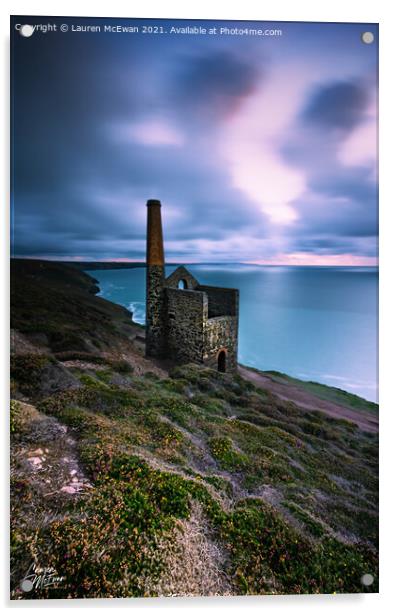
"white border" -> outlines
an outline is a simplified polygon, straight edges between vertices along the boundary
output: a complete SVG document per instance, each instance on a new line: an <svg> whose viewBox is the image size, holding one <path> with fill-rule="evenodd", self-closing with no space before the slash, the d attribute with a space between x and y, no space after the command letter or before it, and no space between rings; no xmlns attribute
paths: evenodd
<svg viewBox="0 0 395 616"><path fill-rule="evenodd" d="M254 614L266 609L281 614L292 611L295 615L317 612L326 613L337 609L341 613L356 614L387 613L391 602L395 603L391 595L393 577L392 564L394 491L392 450L394 437L394 357L395 347L393 322L395 318L394 294L394 213L395 205L393 188L395 159L393 152L393 117L395 108L393 78L394 38L394 21L391 17L391 3L361 0L329 0L322 2L303 0L278 0L268 3L243 0L237 3L203 0L193 4L178 0L153 1L142 3L114 0L107 4L81 0L64 2L36 1L5 1L2 6L2 46L5 51L4 60L1 64L3 92L1 99L3 129L2 134L7 136L5 145L2 149L0 171L4 187L9 185L9 83L9 14L56 15L217 19L241 19L283 21L380 22L380 124L381 128L380 169L380 400L381 427L380 434L381 483L380 506L381 537L380 550L381 570L379 595L306 596L188 599L156 599L44 601L8 602L8 541L3 541L8 532L8 507L3 507L2 543L0 580L2 603L8 609L20 610L72 609L75 615L83 610L125 608L135 612L153 613L186 610L191 613L203 610L208 613L225 610L236 613L242 608ZM1 260L4 284L1 304L1 340L7 340L9 315L8 299L8 213L3 213L1 224ZM2 408L3 426L7 426L6 419L8 380L8 345L3 343L1 357ZM8 443L7 428L3 429L3 451L1 471L3 502L8 500Z"/></svg>

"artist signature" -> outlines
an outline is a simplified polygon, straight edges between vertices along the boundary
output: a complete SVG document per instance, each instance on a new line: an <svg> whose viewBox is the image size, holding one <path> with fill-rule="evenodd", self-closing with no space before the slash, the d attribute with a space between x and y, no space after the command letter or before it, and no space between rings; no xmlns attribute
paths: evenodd
<svg viewBox="0 0 395 616"><path fill-rule="evenodd" d="M24 576L21 582L21 588L23 592L30 592L34 589L42 589L56 586L65 580L65 576L59 576L56 570L52 567L43 567L33 562Z"/></svg>

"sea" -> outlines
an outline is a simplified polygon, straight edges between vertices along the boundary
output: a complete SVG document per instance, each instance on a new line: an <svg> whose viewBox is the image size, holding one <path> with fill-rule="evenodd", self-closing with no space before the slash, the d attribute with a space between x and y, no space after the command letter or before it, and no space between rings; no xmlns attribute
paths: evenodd
<svg viewBox="0 0 395 616"><path fill-rule="evenodd" d="M201 284L238 288L240 292L239 363L263 370L279 371L300 379L319 382L354 393L368 400L377 402L378 322L378 267L292 267L237 264L194 264L186 266ZM87 272L98 280L101 296L130 309L136 322L145 324L145 268L91 270ZM168 276L177 266L166 266Z"/></svg>

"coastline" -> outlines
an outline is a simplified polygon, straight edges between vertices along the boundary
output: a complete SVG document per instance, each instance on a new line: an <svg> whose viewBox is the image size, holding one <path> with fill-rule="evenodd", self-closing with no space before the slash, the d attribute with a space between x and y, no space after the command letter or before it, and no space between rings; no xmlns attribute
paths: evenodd
<svg viewBox="0 0 395 616"><path fill-rule="evenodd" d="M328 388L332 390L336 390L345 394L352 399L355 395L355 400L358 399L366 403L366 409L370 404L375 413L378 409L378 405L375 401L352 390L345 387L340 386L335 383L321 380L314 374L306 378L299 376L298 372L305 372L305 370L293 371L293 372L277 363L275 372L280 373L282 372L286 374L289 380L293 380L294 384L301 384L316 383L323 388L323 392L313 392L320 397L326 399L324 388ZM270 366L264 366L256 360L254 363L249 362L243 357L238 361L243 365L248 365L249 369L269 374L272 372L273 368ZM100 296L119 305L123 306L132 311L131 306L134 304L143 304L138 293L137 295L138 299L128 302L121 303L116 301L110 294L106 294L101 286ZM95 277L95 270L88 268L85 273ZM356 268L358 269L374 271L375 268ZM135 321L133 322L143 327L142 323ZM330 268L333 269L349 269L347 268ZM107 267L108 270L120 268L113 268ZM208 264L198 264L205 267ZM170 268L175 264L168 264ZM353 380L353 377L348 377L349 380ZM216 264L219 268L222 264ZM263 268L267 266L257 266ZM348 379L344 378L345 383ZM274 267L281 267L279 266L271 266ZM336 379L340 381L340 378Z"/></svg>
<svg viewBox="0 0 395 616"><path fill-rule="evenodd" d="M155 594L200 594L302 594L316 592L377 592L377 441L376 416L364 410L350 409L338 403L339 413L319 409L319 399L285 375L262 373L239 365L239 373L227 374L195 364L177 365L144 357L144 332L131 321L128 310L99 296L91 275L63 265L27 261L12 264L11 446L12 560L12 599L27 599L19 584L31 564L31 554L64 577L64 586L36 590L29 598L85 598ZM366 571L372 572L375 583L366 590L359 582ZM119 558L126 573L119 577ZM97 559L98 550L107 554L106 559ZM216 556L202 561L200 553ZM283 565L290 557L292 570Z"/></svg>

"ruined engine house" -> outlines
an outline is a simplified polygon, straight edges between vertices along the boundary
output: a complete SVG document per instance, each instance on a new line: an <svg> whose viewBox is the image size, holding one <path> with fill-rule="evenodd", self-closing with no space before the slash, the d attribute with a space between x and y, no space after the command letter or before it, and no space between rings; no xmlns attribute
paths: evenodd
<svg viewBox="0 0 395 616"><path fill-rule="evenodd" d="M171 275L165 277L165 268L161 211L161 203L157 200L147 200L147 246L146 269L146 355L150 357L169 358L181 363L193 362L203 364L223 372L234 371L237 367L239 297L239 290L203 285L183 266L178 267Z"/></svg>

